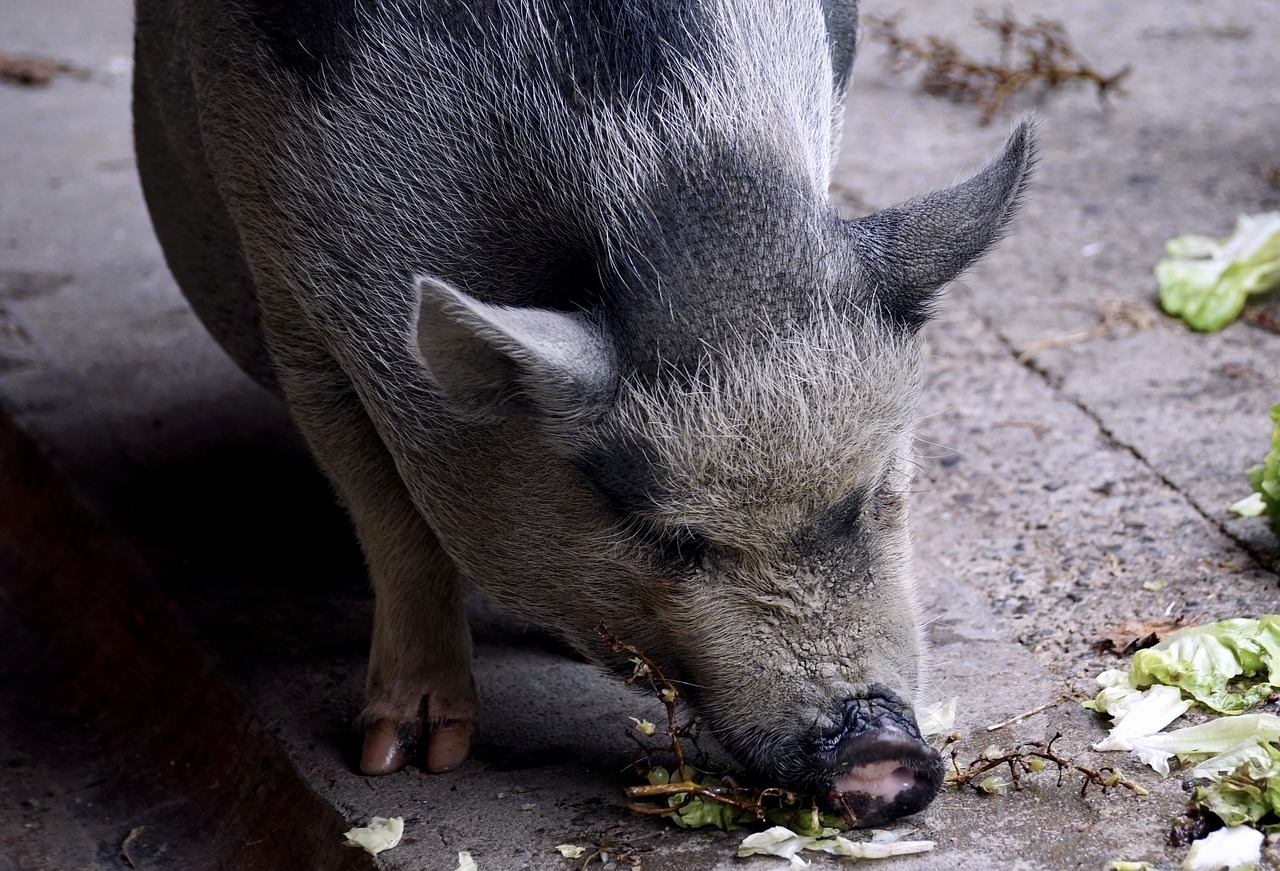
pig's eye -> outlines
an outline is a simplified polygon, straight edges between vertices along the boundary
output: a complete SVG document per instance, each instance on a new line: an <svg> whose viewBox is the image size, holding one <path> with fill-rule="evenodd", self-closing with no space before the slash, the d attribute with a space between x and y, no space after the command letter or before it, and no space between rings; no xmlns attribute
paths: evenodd
<svg viewBox="0 0 1280 871"><path fill-rule="evenodd" d="M707 551L708 544L705 538L694 530L682 529L665 533L659 542L666 560L670 564L692 572L700 568Z"/></svg>
<svg viewBox="0 0 1280 871"><path fill-rule="evenodd" d="M860 491L855 491L833 507L830 511L829 515L833 530L838 536L851 536L857 533L861 525L863 509L867 501L866 495Z"/></svg>
<svg viewBox="0 0 1280 871"><path fill-rule="evenodd" d="M626 518L625 523L630 533L659 552L659 560L666 568L679 572L692 572L701 568L709 544L700 533L687 528L661 526L642 515L632 514Z"/></svg>

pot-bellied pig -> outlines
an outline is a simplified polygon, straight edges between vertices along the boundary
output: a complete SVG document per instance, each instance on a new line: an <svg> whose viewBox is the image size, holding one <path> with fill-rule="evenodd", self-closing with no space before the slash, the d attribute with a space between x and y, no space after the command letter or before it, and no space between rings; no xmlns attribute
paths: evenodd
<svg viewBox="0 0 1280 871"><path fill-rule="evenodd" d="M859 218L842 216L827 197L855 44L856 2L835 0L138 0L134 107L137 154L148 207L170 268L200 318L241 368L279 393L350 518L366 559L376 601L366 690L362 770L373 775L401 768L419 744L426 769L448 770L465 760L478 719L463 587L469 581L498 605L558 634L590 660L630 675L595 632L600 623L662 665L728 752L755 774L794 789L845 792L863 825L922 809L942 783L940 757L921 740L913 711L925 659L906 517L913 434L921 384L921 332L938 292L1004 235L1033 164L1032 122L1020 121L997 157L956 185Z"/></svg>

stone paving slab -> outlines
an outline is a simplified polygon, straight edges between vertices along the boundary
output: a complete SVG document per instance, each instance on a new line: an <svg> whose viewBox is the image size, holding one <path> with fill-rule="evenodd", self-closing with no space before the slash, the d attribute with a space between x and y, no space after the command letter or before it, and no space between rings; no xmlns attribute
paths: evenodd
<svg viewBox="0 0 1280 871"><path fill-rule="evenodd" d="M1017 15L1059 18L1087 58L1105 72L1133 67L1109 110L1087 92L1054 94L1040 103L1042 162L1015 233L952 290L929 334L930 364L913 513L923 597L932 616L933 692L959 698L962 756L1062 733L1059 746L1093 765L1115 764L1153 791L1149 798L1057 787L1044 775L1023 791L995 797L953 790L907 824L939 845L933 853L886 863L893 868L1102 869L1117 856L1176 864L1185 852L1165 842L1166 825L1185 800L1177 782L1086 748L1103 734L1098 720L1070 700L991 734L985 728L1069 694L1090 695L1092 675L1118 661L1092 652L1091 643L1120 622L1168 613L1213 620L1280 609L1274 540L1261 521L1230 517L1224 506L1244 493L1242 470L1266 451L1266 408L1280 400L1280 338L1242 322L1212 336L1195 334L1158 312L1151 269L1166 238L1186 232L1226 235L1238 213L1280 208L1263 170L1280 162L1280 99L1272 45L1280 8L1265 0L1228 4L1025 0ZM414 768L384 779L357 777L352 767L371 604L352 545L277 404L236 371L201 330L168 277L145 215L132 166L128 121L129 5L123 0L17 0L0 35L0 50L49 53L95 71L91 81L60 79L46 89L0 88L0 158L7 177L0 203L0 401L114 525L139 546L196 625L201 643L291 760L300 778L351 824L394 813L409 820L405 844L373 861L383 869L454 869L457 850L470 849L482 870L572 868L551 849L559 842L585 843L618 820L627 835L654 835L643 869L773 869L782 861L733 859L737 835L683 832L624 813L619 804L631 748L621 730L647 703L503 616L476 606L477 672L486 724L470 764L454 774L428 777ZM853 213L951 182L993 152L1022 100L984 128L973 108L925 95L881 66L882 48L864 35L834 191ZM901 12L904 34L945 33L967 47L983 45L972 19L983 4L903 2L863 4L864 14Z"/></svg>

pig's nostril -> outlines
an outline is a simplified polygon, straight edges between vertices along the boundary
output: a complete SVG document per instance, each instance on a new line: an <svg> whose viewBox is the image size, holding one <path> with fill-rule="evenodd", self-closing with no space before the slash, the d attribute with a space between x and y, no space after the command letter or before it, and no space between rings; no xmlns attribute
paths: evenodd
<svg viewBox="0 0 1280 871"><path fill-rule="evenodd" d="M842 793L857 793L875 798L886 802L893 802L903 793L917 786L922 778L919 772L912 768L889 761L882 761L855 768L836 778L833 784L834 791Z"/></svg>
<svg viewBox="0 0 1280 871"><path fill-rule="evenodd" d="M921 810L933 800L942 785L944 770L938 753L913 734L901 729L881 727L842 737L837 750L837 769L830 783L832 791L840 794L842 804L854 812L860 826L874 825Z"/></svg>

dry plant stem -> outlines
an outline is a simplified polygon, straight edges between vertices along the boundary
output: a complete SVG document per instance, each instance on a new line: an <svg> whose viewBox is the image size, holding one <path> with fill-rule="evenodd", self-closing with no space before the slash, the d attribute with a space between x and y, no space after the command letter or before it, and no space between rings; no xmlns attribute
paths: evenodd
<svg viewBox="0 0 1280 871"><path fill-rule="evenodd" d="M1118 92L1120 83L1131 71L1126 67L1111 75L1100 74L1084 60L1070 42L1061 23L1038 18L1027 24L1017 21L1008 10L999 19L980 14L977 20L980 26L996 35L999 40L998 60L983 62L965 56L953 41L929 35L919 42L900 35L897 17L868 17L867 22L870 35L888 47L887 65L892 72L901 73L914 66L924 67L922 87L928 93L979 105L982 109L981 124L987 125L1014 94L1034 84L1050 91L1072 83L1092 84L1104 104L1109 94Z"/></svg>
<svg viewBox="0 0 1280 871"><path fill-rule="evenodd" d="M605 855L620 862L634 861L637 853L653 851L654 847L650 845L636 846L638 842L660 836L660 831L619 840L611 840L606 837L607 833L624 825L622 822L614 822L605 827L595 839L594 843L595 849L584 856L580 868L585 869L595 858L600 858L603 865Z"/></svg>
<svg viewBox="0 0 1280 871"><path fill-rule="evenodd" d="M677 722L676 701L679 696L678 692L667 679L656 663L636 647L620 640L602 623L597 627L597 631L609 646L611 653L628 653L633 661L638 663L631 677L624 681L626 685L633 686L637 680L644 678L653 694L663 703L666 712L670 742L668 746L653 746L641 741L632 729L628 728L627 733L641 748L635 761L654 752L669 751L675 756L677 777L682 781L689 780L682 747L679 738L683 735L688 734L695 725L694 720L682 727Z"/></svg>
<svg viewBox="0 0 1280 871"><path fill-rule="evenodd" d="M1247 307L1242 311L1241 316L1244 320L1268 332L1280 334L1280 319L1273 316L1261 309Z"/></svg>
<svg viewBox="0 0 1280 871"><path fill-rule="evenodd" d="M818 812L819 795L789 791L778 787L760 788L742 787L726 777L722 785L710 786L696 782L684 754L681 737L692 737L699 723L695 717L683 726L678 723L676 704L679 694L654 661L636 647L618 639L603 623L596 630L613 654L626 654L636 665L632 676L624 682L629 686L642 679L665 706L668 743L654 743L628 726L626 733L639 747L631 763L638 771L642 762L647 764L655 753L671 752L676 761L673 779L665 784L646 784L627 787L623 804L628 810L645 815L660 816L673 814L697 797L732 806L760 821L765 819L767 800L775 799L781 808L793 807L795 815ZM824 797L837 804L844 820L851 828L856 827L856 817L843 794L832 793ZM683 795L684 799L675 805L647 803L652 799Z"/></svg>
<svg viewBox="0 0 1280 871"><path fill-rule="evenodd" d="M136 868L138 867L129 851L131 844L141 836L146 831L147 825L135 827L128 833L121 843L119 849L119 854L122 861L130 868Z"/></svg>
<svg viewBox="0 0 1280 871"><path fill-rule="evenodd" d="M953 773L946 777L948 783L973 785L973 780L981 775L1006 766L1015 789L1022 789L1021 776L1035 771L1028 760L1036 759L1056 765L1058 769L1057 785L1061 786L1067 774L1078 774L1082 779L1081 795L1085 794L1090 785L1099 786L1105 793L1110 787L1121 786L1139 795L1148 795L1147 790L1125 778L1118 770L1108 766L1095 770L1079 764L1057 753L1052 746L1062 735L1058 733L1047 742L1032 742L1022 745L1023 749L990 757L983 756L971 762L963 772L958 765L958 751L953 749L951 754Z"/></svg>
<svg viewBox="0 0 1280 871"><path fill-rule="evenodd" d="M1057 699L1041 705L1001 722L986 727L987 731L994 731L1013 724L1034 715L1050 709L1072 698L1072 695L1064 694Z"/></svg>

